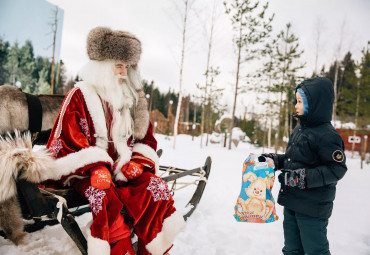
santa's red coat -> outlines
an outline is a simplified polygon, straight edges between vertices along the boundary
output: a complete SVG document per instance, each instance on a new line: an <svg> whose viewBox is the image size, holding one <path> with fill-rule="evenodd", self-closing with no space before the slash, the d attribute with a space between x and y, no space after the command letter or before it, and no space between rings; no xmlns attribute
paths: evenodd
<svg viewBox="0 0 370 255"><path fill-rule="evenodd" d="M88 238L88 254L110 254L109 242L113 239L109 235L112 231L112 227L117 219L123 205L134 221L134 228L137 235L145 245L146 249L153 254L162 254L171 246L175 236L184 226L183 216L175 210L174 203L167 186L155 173L159 166L156 151L157 143L153 135L152 126L149 122L145 96L140 92L136 115L133 116L135 124L133 134L130 138L117 141L112 145L105 114L102 105L102 101L91 85L81 81L76 87L67 93L53 128L47 147L56 161L56 170L51 179L58 180L65 186L72 186L79 192L88 198L93 215L93 221L90 227L91 234ZM100 190L93 188L90 184L90 169L99 166L106 166L111 172L115 185L107 190ZM139 178L127 181L120 168L131 160L144 165L144 172Z"/></svg>

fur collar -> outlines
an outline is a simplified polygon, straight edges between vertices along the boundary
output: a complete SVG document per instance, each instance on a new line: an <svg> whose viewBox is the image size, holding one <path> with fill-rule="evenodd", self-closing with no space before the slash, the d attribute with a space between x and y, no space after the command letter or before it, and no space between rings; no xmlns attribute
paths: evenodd
<svg viewBox="0 0 370 255"><path fill-rule="evenodd" d="M95 90L85 82L80 82L75 85L81 90L84 97L95 128L96 145L106 151L108 147L108 137L106 124L103 107L99 97ZM149 113L147 109L147 103L144 92L142 90L138 91L138 104L132 110L133 119L134 123L133 138L139 140L143 139L147 132L149 125ZM127 180L120 171L123 165L130 161L132 155L132 151L128 146L126 141L120 140L115 142L115 147L119 155L116 168L114 171L114 177L116 180L127 181Z"/></svg>
<svg viewBox="0 0 370 255"><path fill-rule="evenodd" d="M99 97L95 90L85 82L82 81L76 84L76 87L80 88L86 102L88 109L93 121L97 137L97 138L101 137L106 140L107 138L107 131L104 114L103 108ZM148 129L149 125L149 115L147 101L143 89L138 91L139 98L136 107L131 111L134 123L133 138L140 140L144 138ZM100 147L98 144L98 139L97 140L97 145Z"/></svg>

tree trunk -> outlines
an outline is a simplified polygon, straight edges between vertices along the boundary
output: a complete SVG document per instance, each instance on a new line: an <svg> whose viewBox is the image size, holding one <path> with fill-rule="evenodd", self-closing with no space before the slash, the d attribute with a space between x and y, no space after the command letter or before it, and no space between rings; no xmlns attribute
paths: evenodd
<svg viewBox="0 0 370 255"><path fill-rule="evenodd" d="M206 117L204 111L205 113L205 106L204 102L207 102L208 94L209 75L210 63L212 45L214 28L215 22L215 4L213 5L212 16L212 20L211 24L210 35L208 43L208 48L207 61L206 72L205 74L206 76L204 92L204 100L202 104L202 114L201 133L200 146L202 149L203 142L203 138L204 126L206 121L205 119ZM207 134L206 147L208 144L208 136Z"/></svg>
<svg viewBox="0 0 370 255"><path fill-rule="evenodd" d="M231 150L232 140L232 130L234 125L235 113L238 92L239 76L241 60L241 52L242 44L241 46L242 32L242 16L240 19L239 42L238 49L237 72L236 75L236 80L235 91L233 108L232 113L232 118L229 127L230 136L229 137L229 145L228 149Z"/></svg>
<svg viewBox="0 0 370 255"><path fill-rule="evenodd" d="M271 135L272 131L271 133L272 127L272 119L270 118L269 128L268 133L268 148L271 148Z"/></svg>
<svg viewBox="0 0 370 255"><path fill-rule="evenodd" d="M277 153L279 142L280 130L280 126L282 111L282 99L283 91L281 91L280 94L279 111L278 123L277 128L277 132L275 138L275 153Z"/></svg>
<svg viewBox="0 0 370 255"><path fill-rule="evenodd" d="M285 152L286 147L287 143L286 141L289 136L289 105L287 101L285 104L285 119L284 130L283 147L283 151Z"/></svg>
<svg viewBox="0 0 370 255"><path fill-rule="evenodd" d="M54 95L54 90L55 72L55 51L56 39L57 25L58 21L57 17L58 13L58 8L57 6L55 11L54 18L54 24L52 24L53 28L53 47L52 64L51 77L51 81L50 94Z"/></svg>
<svg viewBox="0 0 370 255"><path fill-rule="evenodd" d="M182 100L182 92L183 72L184 61L185 51L186 33L186 29L188 10L188 0L186 0L185 3L185 7L184 24L183 31L182 44L181 61L180 68L179 87L179 95L177 108L174 126L174 136L173 149L177 148L176 147L176 139L178 132L178 126Z"/></svg>
<svg viewBox="0 0 370 255"><path fill-rule="evenodd" d="M358 120L359 105L360 97L360 81L358 81L357 86L357 94L356 103L355 120L355 126L353 136L355 137L356 135ZM354 156L354 151L355 143L352 143L352 159Z"/></svg>
<svg viewBox="0 0 370 255"><path fill-rule="evenodd" d="M334 100L333 109L332 118L335 128L336 122L336 116L337 100L337 83L338 77L339 65L337 60L335 63L335 68L334 85Z"/></svg>
<svg viewBox="0 0 370 255"><path fill-rule="evenodd" d="M263 140L263 153L265 148L266 147L266 143L267 129L267 124L268 118L266 114L265 119L264 127Z"/></svg>

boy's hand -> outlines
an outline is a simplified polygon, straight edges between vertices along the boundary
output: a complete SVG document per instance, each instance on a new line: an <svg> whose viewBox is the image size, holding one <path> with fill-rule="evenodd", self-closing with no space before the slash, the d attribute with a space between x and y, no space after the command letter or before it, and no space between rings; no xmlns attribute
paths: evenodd
<svg viewBox="0 0 370 255"><path fill-rule="evenodd" d="M260 155L262 155L262 156L270 158L273 160L275 168L274 166L274 169L275 171L279 169L277 169L278 165L278 158L277 154L273 153L265 153Z"/></svg>
<svg viewBox="0 0 370 255"><path fill-rule="evenodd" d="M112 182L111 175L111 174L107 168L103 166L98 167L94 168L91 171L91 185L95 188L102 190L110 188Z"/></svg>
<svg viewBox="0 0 370 255"><path fill-rule="evenodd" d="M305 169L303 168L300 169L292 170L283 169L281 174L279 174L278 178L279 182L287 186L293 187L297 187L300 189L305 189L306 187L306 180Z"/></svg>
<svg viewBox="0 0 370 255"><path fill-rule="evenodd" d="M129 161L128 163L123 166L121 171L127 179L135 179L139 177L143 172L143 166L140 164L133 161Z"/></svg>

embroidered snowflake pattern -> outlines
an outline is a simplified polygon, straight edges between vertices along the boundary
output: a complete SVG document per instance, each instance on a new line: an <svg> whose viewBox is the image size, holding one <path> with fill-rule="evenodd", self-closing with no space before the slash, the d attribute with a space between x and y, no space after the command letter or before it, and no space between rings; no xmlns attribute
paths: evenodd
<svg viewBox="0 0 370 255"><path fill-rule="evenodd" d="M57 157L57 155L59 152L63 147L62 143L60 139L56 139L54 140L53 140L50 147L49 146L49 150L51 154L53 157Z"/></svg>
<svg viewBox="0 0 370 255"><path fill-rule="evenodd" d="M150 180L150 182L147 188L147 190L151 191L152 195L154 199L154 202L156 202L160 200L169 200L170 198L170 192L169 192L167 184L163 182L164 181L160 178L151 177Z"/></svg>
<svg viewBox="0 0 370 255"><path fill-rule="evenodd" d="M132 164L130 169L131 170L126 172L132 179L136 178L141 175L143 171L142 168L141 168L138 166L134 164Z"/></svg>
<svg viewBox="0 0 370 255"><path fill-rule="evenodd" d="M87 138L90 138L89 130L87 120L85 118L81 118L79 122L79 126L80 125L82 130L84 134Z"/></svg>
<svg viewBox="0 0 370 255"><path fill-rule="evenodd" d="M106 192L102 190L97 189L91 186L84 192L86 198L88 199L91 210L95 213L93 214L97 215L102 209L102 203L104 198L106 194Z"/></svg>

